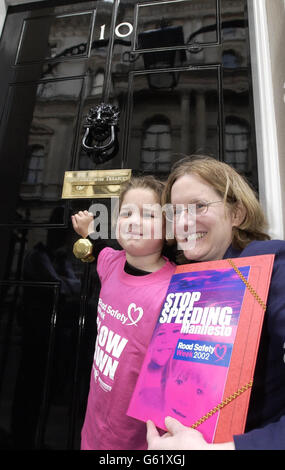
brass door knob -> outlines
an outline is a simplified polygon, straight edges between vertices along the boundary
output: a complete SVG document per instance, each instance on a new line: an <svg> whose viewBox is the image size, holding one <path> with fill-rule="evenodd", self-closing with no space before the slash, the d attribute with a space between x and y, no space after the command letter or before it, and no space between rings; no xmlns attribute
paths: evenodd
<svg viewBox="0 0 285 470"><path fill-rule="evenodd" d="M83 262L91 262L95 260L95 259L92 254L93 248L91 241L87 239L81 238L74 243L73 248L73 253L75 257L79 259Z"/></svg>

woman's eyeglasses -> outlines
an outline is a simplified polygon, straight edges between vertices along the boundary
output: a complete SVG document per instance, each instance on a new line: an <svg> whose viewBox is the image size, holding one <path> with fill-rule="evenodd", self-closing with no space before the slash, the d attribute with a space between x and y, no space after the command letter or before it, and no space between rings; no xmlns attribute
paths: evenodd
<svg viewBox="0 0 285 470"><path fill-rule="evenodd" d="M218 200L220 201L207 202L201 201L193 203L188 204L186 208L181 204L173 205L169 203L165 209L165 215L167 220L171 222L179 220L182 215L186 214L193 217L202 216L206 215L209 206L213 204L219 203L224 201Z"/></svg>

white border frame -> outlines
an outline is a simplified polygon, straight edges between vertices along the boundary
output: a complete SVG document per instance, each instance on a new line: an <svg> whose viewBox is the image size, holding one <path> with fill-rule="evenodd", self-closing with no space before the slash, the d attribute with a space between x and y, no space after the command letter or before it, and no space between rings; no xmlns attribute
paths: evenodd
<svg viewBox="0 0 285 470"><path fill-rule="evenodd" d="M256 132L258 166L259 188L260 201L266 214L269 226L269 232L272 238L284 239L284 223L282 207L282 193L279 162L279 154L273 89L269 43L269 38L266 7L265 0L248 0L249 26L251 50L251 55L253 82L254 105Z"/></svg>
<svg viewBox="0 0 285 470"><path fill-rule="evenodd" d="M20 5L23 4L39 2L45 0L0 0L0 39L1 37L1 36L6 17L7 11L8 6Z"/></svg>
<svg viewBox="0 0 285 470"><path fill-rule="evenodd" d="M1 37L1 36L3 28L5 21L6 16L7 8L5 0L0 0L0 39Z"/></svg>

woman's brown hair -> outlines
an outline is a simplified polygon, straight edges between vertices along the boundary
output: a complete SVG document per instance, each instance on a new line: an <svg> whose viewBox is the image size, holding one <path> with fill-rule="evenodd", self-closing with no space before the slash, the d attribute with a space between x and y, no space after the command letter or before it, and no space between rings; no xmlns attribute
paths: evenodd
<svg viewBox="0 0 285 470"><path fill-rule="evenodd" d="M236 170L229 165L225 163L208 156L192 155L192 156L184 158L175 164L166 183L162 198L162 205L166 204L171 202L171 192L173 184L181 177L187 174L195 174L211 185L223 200L228 207L233 210L238 206L243 208L245 215L243 220L238 227L233 227L233 235L232 244L234 248L242 249L252 241L257 240L269 240L270 238L266 231L266 220L262 209L256 194L244 177L239 174Z"/></svg>

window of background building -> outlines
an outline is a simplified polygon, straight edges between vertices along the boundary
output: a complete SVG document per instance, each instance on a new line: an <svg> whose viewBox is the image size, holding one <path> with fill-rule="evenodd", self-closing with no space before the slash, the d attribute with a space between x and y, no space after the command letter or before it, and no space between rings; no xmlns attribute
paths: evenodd
<svg viewBox="0 0 285 470"><path fill-rule="evenodd" d="M95 75L93 79L93 81L91 85L90 95L96 96L102 94L104 82L104 71L98 71Z"/></svg>
<svg viewBox="0 0 285 470"><path fill-rule="evenodd" d="M141 166L144 171L158 172L165 173L169 172L171 164L171 130L169 121L162 117L160 118L156 118L145 123L143 134L141 154Z"/></svg>
<svg viewBox="0 0 285 470"><path fill-rule="evenodd" d="M28 148L28 152L25 172L24 179L23 183L30 184L38 184L43 182L44 160L45 160L44 147L40 145L33 145Z"/></svg>
<svg viewBox="0 0 285 470"><path fill-rule="evenodd" d="M231 165L239 171L246 173L248 169L249 165L249 127L248 122L240 118L234 117L230 117L226 120L225 131L225 161Z"/></svg>

